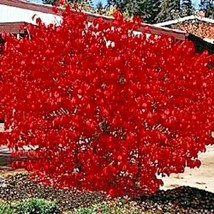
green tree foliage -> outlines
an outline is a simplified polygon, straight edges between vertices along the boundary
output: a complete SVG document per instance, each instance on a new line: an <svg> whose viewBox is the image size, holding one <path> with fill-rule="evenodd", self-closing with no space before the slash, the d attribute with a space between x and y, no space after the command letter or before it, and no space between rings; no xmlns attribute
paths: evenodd
<svg viewBox="0 0 214 214"><path fill-rule="evenodd" d="M160 7L159 13L158 13L156 17L156 21L159 22L167 21L173 19L179 18L180 14L180 1L178 0L162 0L160 3L159 7Z"/></svg>
<svg viewBox="0 0 214 214"><path fill-rule="evenodd" d="M99 9L103 9L104 8L102 2L101 1L97 3L96 8Z"/></svg>
<svg viewBox="0 0 214 214"><path fill-rule="evenodd" d="M107 0L107 5L110 6L115 6L120 10L124 10L124 9L129 2L129 0Z"/></svg>
<svg viewBox="0 0 214 214"><path fill-rule="evenodd" d="M130 9L131 7L132 11L131 15L140 16L142 17L144 22L149 23L155 23L155 21L156 17L159 12L160 8L159 7L160 2L156 0L143 0L139 1L135 0L137 1L133 1L131 5L130 3Z"/></svg>
<svg viewBox="0 0 214 214"><path fill-rule="evenodd" d="M154 23L159 22L163 22L168 20L175 19L180 17L192 15L194 12L194 8L191 0L182 0L184 1L176 0L108 0L108 5L115 5L120 11L124 12L130 16L139 16L143 18L144 22L153 24Z"/></svg>
<svg viewBox="0 0 214 214"><path fill-rule="evenodd" d="M59 1L57 0L43 0L43 3L46 4L55 4ZM80 3L88 1L86 0L67 0L67 2L74 3Z"/></svg>
<svg viewBox="0 0 214 214"><path fill-rule="evenodd" d="M46 4L52 4L53 5L57 3L57 0L43 0L43 3Z"/></svg>
<svg viewBox="0 0 214 214"><path fill-rule="evenodd" d="M180 15L183 17L185 16L189 16L193 14L194 12L194 8L191 0L183 0L181 4L181 11Z"/></svg>
<svg viewBox="0 0 214 214"><path fill-rule="evenodd" d="M114 5L121 11L129 15L130 16L139 16L143 18L144 22L151 23L155 23L155 19L160 10L159 6L160 2L157 0L108 0L108 5Z"/></svg>
<svg viewBox="0 0 214 214"><path fill-rule="evenodd" d="M206 9L206 16L210 18L214 19L214 5L209 5Z"/></svg>
<svg viewBox="0 0 214 214"><path fill-rule="evenodd" d="M108 15L112 8L115 8L123 12L126 17L139 16L144 20L142 22L154 24L152 23L162 22L193 14L194 10L191 0L183 0L180 5L180 0L107 0L107 6L104 7L100 1L94 8L93 5L92 0L67 0L67 2L74 3L78 3L81 9L91 12ZM44 3L51 4L56 4L58 0L43 0ZM213 8L209 7L207 9L209 16L212 16Z"/></svg>
<svg viewBox="0 0 214 214"><path fill-rule="evenodd" d="M94 9L93 5L92 0L67 0L63 1L66 3L70 3L72 8L75 4L75 9L77 4L78 8L84 11L91 12L97 12ZM45 4L49 4L56 5L61 1L57 0L43 0L44 5Z"/></svg>
<svg viewBox="0 0 214 214"><path fill-rule="evenodd" d="M206 17L208 17L214 19L214 1L212 0L202 0L200 6L201 9L206 11L205 12Z"/></svg>
<svg viewBox="0 0 214 214"><path fill-rule="evenodd" d="M105 9L102 2L101 1L97 3L95 8L95 12L102 15L105 15Z"/></svg>

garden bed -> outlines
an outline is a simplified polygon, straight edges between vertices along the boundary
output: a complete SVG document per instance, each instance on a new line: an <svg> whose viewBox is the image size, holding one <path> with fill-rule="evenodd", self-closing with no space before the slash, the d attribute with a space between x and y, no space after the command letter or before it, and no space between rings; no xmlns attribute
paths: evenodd
<svg viewBox="0 0 214 214"><path fill-rule="evenodd" d="M162 190L150 197L142 197L141 199L131 200L126 198L110 200L104 194L98 193L83 193L76 190L69 190L55 189L51 187L45 187L28 179L28 178L25 172L21 174L19 170L18 174L5 172L0 175L0 200L4 200L6 202L12 202L20 199L37 198L41 198L56 202L61 211L70 211L70 213L81 213L74 210L83 207L88 210L81 212L84 213L92 213L97 210L97 213L102 213L103 208L115 211L104 212L107 213L119 213L116 210L124 210L120 212L139 213L145 213L143 212L152 213L214 213L214 193L213 193L195 188L184 186L169 190Z"/></svg>

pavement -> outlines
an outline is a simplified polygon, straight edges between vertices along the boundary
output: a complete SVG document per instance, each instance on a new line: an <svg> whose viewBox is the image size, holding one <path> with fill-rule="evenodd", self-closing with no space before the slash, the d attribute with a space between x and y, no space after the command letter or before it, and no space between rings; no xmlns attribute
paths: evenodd
<svg viewBox="0 0 214 214"><path fill-rule="evenodd" d="M194 187L208 191L213 192L214 194L214 145L210 146L206 146L207 150L205 153L200 153L199 156L199 160L201 160L201 165L199 168L189 169L191 168L186 168L184 173L174 174L172 174L168 177L163 178L164 186L160 189L172 189L176 187L183 186L187 186Z"/></svg>

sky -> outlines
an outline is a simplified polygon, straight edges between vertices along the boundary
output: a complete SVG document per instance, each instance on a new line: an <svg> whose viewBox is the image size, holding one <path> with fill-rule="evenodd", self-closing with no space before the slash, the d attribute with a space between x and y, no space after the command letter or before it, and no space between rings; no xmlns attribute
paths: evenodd
<svg viewBox="0 0 214 214"><path fill-rule="evenodd" d="M101 1L103 4L104 6L106 4L107 0L92 0L93 4L95 5L99 2ZM198 8L198 6L200 2L200 0L192 0L193 3L196 8ZM43 1L41 0L32 0L30 1L40 3Z"/></svg>
<svg viewBox="0 0 214 214"><path fill-rule="evenodd" d="M98 2L102 2L104 6L107 2L107 0L92 0L92 1L95 6Z"/></svg>

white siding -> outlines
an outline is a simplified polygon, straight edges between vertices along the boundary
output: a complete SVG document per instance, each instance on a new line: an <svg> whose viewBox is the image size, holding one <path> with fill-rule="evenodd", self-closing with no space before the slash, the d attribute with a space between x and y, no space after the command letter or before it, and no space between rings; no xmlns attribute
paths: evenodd
<svg viewBox="0 0 214 214"><path fill-rule="evenodd" d="M4 123L0 123L0 132L4 132Z"/></svg>
<svg viewBox="0 0 214 214"><path fill-rule="evenodd" d="M0 5L0 22L25 22L35 24L35 20L32 19L33 16L36 15L36 17L40 17L45 24L55 23L58 24L61 22L61 17L56 15L43 13L42 12L34 11L26 9L18 8L10 6L4 5Z"/></svg>

